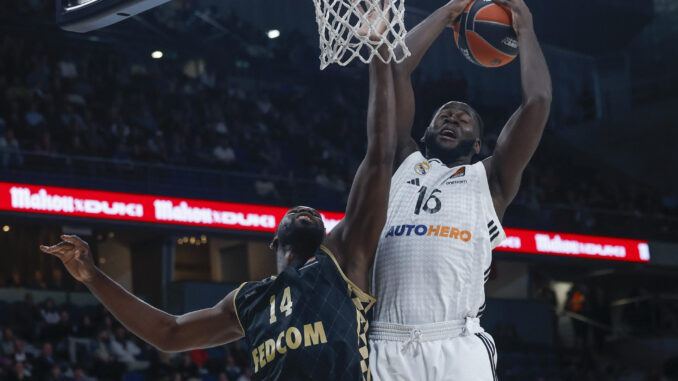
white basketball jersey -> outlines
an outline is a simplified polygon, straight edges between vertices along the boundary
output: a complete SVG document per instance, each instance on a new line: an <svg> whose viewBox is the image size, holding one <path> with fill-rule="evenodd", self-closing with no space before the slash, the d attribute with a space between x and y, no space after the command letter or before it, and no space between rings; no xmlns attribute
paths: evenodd
<svg viewBox="0 0 678 381"><path fill-rule="evenodd" d="M410 325L434 323L479 316L485 308L484 284L489 274L492 250L506 238L505 234L494 209L485 169L482 162L450 168L437 159L427 159L418 151L409 156L396 171L392 179L387 219L378 247L373 267L371 290L377 301L374 311L374 321Z"/></svg>

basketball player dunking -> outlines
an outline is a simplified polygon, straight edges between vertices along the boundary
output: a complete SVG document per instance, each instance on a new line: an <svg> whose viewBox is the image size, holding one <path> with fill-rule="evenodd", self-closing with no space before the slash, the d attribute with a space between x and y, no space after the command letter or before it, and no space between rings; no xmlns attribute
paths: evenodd
<svg viewBox="0 0 678 381"><path fill-rule="evenodd" d="M75 236L62 236L63 241L51 247L40 246L42 251L57 256L76 279L83 282L120 322L142 339L162 350L179 351L221 345L245 336L250 348L254 380L371 380L367 342L368 314L376 300L362 290L367 290L369 270L386 217L388 197L396 145L393 77L390 65L374 59L370 65L370 89L367 124L368 147L366 155L356 174L349 196L345 217L326 237L322 218L318 212L309 207L296 207L288 211L279 224L271 245L278 257L279 276L261 281L245 283L213 307L177 316L170 315L141 301L105 275L95 267L87 243ZM377 22L368 13L368 18L376 27L369 29L379 32L385 31L385 23Z"/></svg>
<svg viewBox="0 0 678 381"><path fill-rule="evenodd" d="M522 103L502 129L492 156L473 165L471 159L481 149L482 121L474 109L462 102L449 102L439 108L421 140L425 147L425 154L421 153L411 135L415 104L410 75L434 40L461 14L469 0L453 0L437 10L407 34L406 43L412 55L394 68L398 143L386 225L380 239L373 270L371 289L377 299L369 337L374 380L447 380L464 381L495 380L496 350L493 340L479 325L479 317L485 308L484 283L488 276L491 262L491 252L505 237L501 223L505 210L518 191L522 173L538 145L549 114L551 98L551 83L548 69L533 29L531 14L523 0L499 0L495 2L510 9L518 38L522 91Z"/></svg>

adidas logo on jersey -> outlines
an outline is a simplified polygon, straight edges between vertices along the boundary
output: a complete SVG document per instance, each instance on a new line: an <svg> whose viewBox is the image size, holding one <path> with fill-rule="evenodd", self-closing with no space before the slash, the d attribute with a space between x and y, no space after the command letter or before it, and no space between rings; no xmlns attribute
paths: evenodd
<svg viewBox="0 0 678 381"><path fill-rule="evenodd" d="M414 178L416 179L413 179L409 181L407 181L407 184L416 185L414 186L419 186L420 184L420 182L418 178Z"/></svg>

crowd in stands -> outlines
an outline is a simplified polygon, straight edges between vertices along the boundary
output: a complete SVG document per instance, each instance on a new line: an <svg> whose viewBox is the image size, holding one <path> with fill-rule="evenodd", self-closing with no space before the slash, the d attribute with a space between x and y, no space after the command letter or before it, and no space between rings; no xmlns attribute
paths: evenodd
<svg viewBox="0 0 678 381"><path fill-rule="evenodd" d="M64 280L60 269L55 268L50 279L46 282L40 272L36 271L32 282L23 282L19 272L13 271L6 283L7 288L26 293L23 301L10 303L0 300L0 380L67 381L134 381L157 380L180 381L196 380L203 381L249 381L251 376L248 353L243 342L237 342L221 347L172 354L161 352L141 341L125 329L101 306L76 306L69 304L58 305L49 297L39 303L35 302L33 293L42 291L71 290L76 284Z"/></svg>

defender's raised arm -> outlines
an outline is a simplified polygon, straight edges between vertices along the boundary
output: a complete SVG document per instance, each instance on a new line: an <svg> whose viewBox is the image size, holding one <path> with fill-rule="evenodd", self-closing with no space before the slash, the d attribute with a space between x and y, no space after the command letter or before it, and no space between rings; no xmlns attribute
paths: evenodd
<svg viewBox="0 0 678 381"><path fill-rule="evenodd" d="M389 190L396 145L395 122L395 101L393 89L393 81L390 64L385 64L376 58L371 61L369 69L370 85L367 118L367 152L355 176L348 200L345 218L337 226L326 239L326 243L337 255L348 277L359 287L364 290L368 289L368 273L386 217Z"/></svg>

